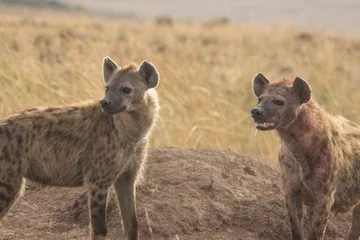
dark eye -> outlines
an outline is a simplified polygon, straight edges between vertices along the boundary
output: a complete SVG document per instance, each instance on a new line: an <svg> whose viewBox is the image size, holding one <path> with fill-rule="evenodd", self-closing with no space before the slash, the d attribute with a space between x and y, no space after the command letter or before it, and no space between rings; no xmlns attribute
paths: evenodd
<svg viewBox="0 0 360 240"><path fill-rule="evenodd" d="M260 103L262 99L260 98L258 98L258 105Z"/></svg>
<svg viewBox="0 0 360 240"><path fill-rule="evenodd" d="M122 92L126 94L132 93L130 92L133 90L127 87L124 87L123 89L122 87Z"/></svg>
<svg viewBox="0 0 360 240"><path fill-rule="evenodd" d="M105 93L107 93L109 91L109 87L107 85L105 88Z"/></svg>
<svg viewBox="0 0 360 240"><path fill-rule="evenodd" d="M283 106L285 104L284 101L280 100L273 100L273 103L278 106Z"/></svg>

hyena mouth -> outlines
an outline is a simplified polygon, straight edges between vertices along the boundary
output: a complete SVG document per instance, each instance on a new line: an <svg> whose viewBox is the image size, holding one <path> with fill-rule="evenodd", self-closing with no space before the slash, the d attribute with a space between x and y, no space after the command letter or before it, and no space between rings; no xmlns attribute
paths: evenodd
<svg viewBox="0 0 360 240"><path fill-rule="evenodd" d="M126 106L122 106L116 109L114 109L110 107L102 107L102 111L106 113L111 115L119 113L124 111L128 108Z"/></svg>
<svg viewBox="0 0 360 240"><path fill-rule="evenodd" d="M275 128L276 126L277 125L273 122L263 122L259 123L259 121L256 126L257 129L262 130L270 130Z"/></svg>

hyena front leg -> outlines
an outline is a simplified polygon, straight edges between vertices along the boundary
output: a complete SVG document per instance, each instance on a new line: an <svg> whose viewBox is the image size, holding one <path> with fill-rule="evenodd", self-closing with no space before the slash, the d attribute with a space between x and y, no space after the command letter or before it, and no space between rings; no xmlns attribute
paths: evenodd
<svg viewBox="0 0 360 240"><path fill-rule="evenodd" d="M352 225L348 236L348 240L356 240L360 239L360 204L353 209Z"/></svg>
<svg viewBox="0 0 360 240"><path fill-rule="evenodd" d="M303 240L303 208L301 199L300 190L296 189L289 189L285 191L285 200L289 218L292 235L293 240Z"/></svg>
<svg viewBox="0 0 360 240"><path fill-rule="evenodd" d="M125 234L129 240L138 240L138 225L136 213L136 202L135 181L132 170L127 170L115 181L114 186L117 195L118 203L121 213L123 224L123 229Z"/></svg>
<svg viewBox="0 0 360 240"><path fill-rule="evenodd" d="M114 183L114 187L117 195L118 203L121 213L123 224L123 229L125 234L129 240L138 240L138 224L136 210L136 182L138 175L141 170L143 162L145 158L146 152L146 142L143 146L138 148L136 154L132 160L132 166L127 169L123 174L118 177Z"/></svg>
<svg viewBox="0 0 360 240"><path fill-rule="evenodd" d="M308 240L320 240L324 239L327 221L334 201L334 192L328 195L323 194L325 195L316 194L315 196L315 200L313 208L313 214L311 224L310 234L309 235Z"/></svg>
<svg viewBox="0 0 360 240"><path fill-rule="evenodd" d="M285 201L289 218L292 236L292 240L303 240L303 206L301 197L300 186L299 188L300 177L298 176L296 167L293 166L293 160L285 156L280 152L278 158L279 156L279 161L281 169L282 177L282 183L285 194Z"/></svg>
<svg viewBox="0 0 360 240"><path fill-rule="evenodd" d="M89 195L88 200L89 208L90 222L91 240L101 240L106 239L107 232L106 219L107 204L107 200L110 184L96 183L89 183Z"/></svg>

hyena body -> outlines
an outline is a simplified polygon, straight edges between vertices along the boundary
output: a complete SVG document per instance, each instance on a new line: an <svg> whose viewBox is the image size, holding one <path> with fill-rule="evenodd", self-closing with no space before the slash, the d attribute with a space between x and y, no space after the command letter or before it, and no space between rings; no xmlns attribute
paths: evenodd
<svg viewBox="0 0 360 240"><path fill-rule="evenodd" d="M252 111L252 117L259 130L267 130L276 129L281 140L281 146L278 157L282 175L282 179L287 209L291 227L293 239L299 240L304 239L303 228L303 204L308 205L308 213L311 224L308 240L324 239L326 224L330 211L345 212L353 209L353 217L352 226L348 236L350 240L360 239L360 127L342 117L335 117L330 115L311 98L311 89L305 81L297 77L295 80L286 78L281 81L270 84L262 74L258 74L255 78L253 83L254 91L259 100L258 104Z"/></svg>
<svg viewBox="0 0 360 240"><path fill-rule="evenodd" d="M45 185L74 187L79 186L86 186L88 190L91 239L104 239L107 234L107 230L105 220L108 189L113 185L116 193L123 221L125 235L132 240L138 239L137 222L135 200L135 186L143 167L146 155L149 132L155 121L158 110L158 100L155 88L159 80L158 74L154 66L144 60L138 71L133 65L119 70L117 66L108 56L104 61L103 69L106 86L106 96L99 102L97 101L70 106L59 107L37 108L27 110L4 119L0 123L0 220L4 216L19 195L25 178Z"/></svg>

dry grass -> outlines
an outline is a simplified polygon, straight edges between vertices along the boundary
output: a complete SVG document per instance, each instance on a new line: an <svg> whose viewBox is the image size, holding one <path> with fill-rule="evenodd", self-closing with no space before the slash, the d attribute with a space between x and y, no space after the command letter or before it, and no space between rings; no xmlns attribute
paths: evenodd
<svg viewBox="0 0 360 240"><path fill-rule="evenodd" d="M35 17L19 17L1 14L0 22L0 117L4 116L35 105L54 105L72 103L92 98L99 99L103 96L103 87L101 71L102 57L109 55L120 64L126 64L131 61L140 62L146 58L156 65L161 75L161 82L158 89L161 100L161 116L154 132L151 145L155 147L166 146L197 148L218 148L259 155L270 160L275 160L278 148L278 141L275 132L259 132L255 138L255 130L250 118L249 111L257 102L252 92L251 81L255 74L260 71L272 79L279 78L285 75L293 76L298 75L309 81L318 100L331 112L343 115L359 123L360 95L360 38L348 38L329 34L301 32L293 29L259 29L227 25L210 25L173 23L169 25L157 25L150 22L140 23L116 20L94 19L84 16L62 18L58 16Z"/></svg>

